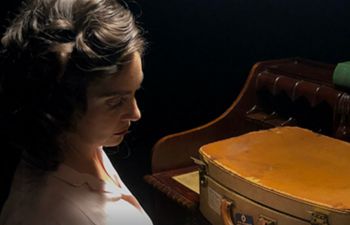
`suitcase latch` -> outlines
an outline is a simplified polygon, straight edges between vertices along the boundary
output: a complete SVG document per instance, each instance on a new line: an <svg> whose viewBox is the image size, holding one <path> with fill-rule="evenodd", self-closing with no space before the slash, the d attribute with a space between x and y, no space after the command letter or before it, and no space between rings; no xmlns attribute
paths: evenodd
<svg viewBox="0 0 350 225"><path fill-rule="evenodd" d="M312 212L311 215L311 225L328 225L328 216L322 213L316 212Z"/></svg>
<svg viewBox="0 0 350 225"><path fill-rule="evenodd" d="M205 175L207 175L207 164L203 162L203 161L193 157L190 158L194 161L194 163L198 165L199 169L199 173L200 185L205 186L207 185L207 181Z"/></svg>
<svg viewBox="0 0 350 225"><path fill-rule="evenodd" d="M277 225L277 224L276 220L274 220L265 216L261 215L260 214L258 221L258 225Z"/></svg>

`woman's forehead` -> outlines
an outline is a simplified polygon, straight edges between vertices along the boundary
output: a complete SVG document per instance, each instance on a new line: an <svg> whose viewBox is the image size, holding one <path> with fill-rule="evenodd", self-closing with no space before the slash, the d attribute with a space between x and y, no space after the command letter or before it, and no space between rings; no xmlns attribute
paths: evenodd
<svg viewBox="0 0 350 225"><path fill-rule="evenodd" d="M141 84L143 79L143 75L141 61L139 55L135 55L130 62L124 66L122 70L114 74L112 74L96 81L91 84L88 89L88 95L91 94L95 96L102 96L100 97L115 95L119 94L122 95L126 94L130 94L134 92L139 88Z"/></svg>

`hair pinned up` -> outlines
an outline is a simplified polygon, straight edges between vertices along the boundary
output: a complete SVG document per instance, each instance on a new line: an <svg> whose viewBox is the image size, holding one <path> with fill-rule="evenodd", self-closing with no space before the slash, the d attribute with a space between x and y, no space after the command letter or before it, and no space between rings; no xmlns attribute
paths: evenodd
<svg viewBox="0 0 350 225"><path fill-rule="evenodd" d="M3 71L8 71L0 75L1 88L0 97L2 104L0 108L0 118L3 128L11 129L4 134L14 148L23 150L28 158L38 166L45 169L55 169L61 159L61 149L58 148L57 139L62 132L74 128L74 118L86 109L86 90L89 84L102 77L118 73L134 52L143 53L145 44L140 31L130 11L123 5L126 3L113 0L28 0L28 3L23 5L19 13L5 33L1 40L2 46L0 63Z"/></svg>

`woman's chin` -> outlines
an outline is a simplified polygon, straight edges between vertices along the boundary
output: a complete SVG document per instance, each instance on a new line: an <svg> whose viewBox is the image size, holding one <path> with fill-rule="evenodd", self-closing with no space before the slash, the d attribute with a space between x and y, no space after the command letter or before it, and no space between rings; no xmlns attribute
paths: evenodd
<svg viewBox="0 0 350 225"><path fill-rule="evenodd" d="M113 147L117 146L123 141L124 137L125 136L119 136L110 138L108 140L107 139L103 145L105 147Z"/></svg>

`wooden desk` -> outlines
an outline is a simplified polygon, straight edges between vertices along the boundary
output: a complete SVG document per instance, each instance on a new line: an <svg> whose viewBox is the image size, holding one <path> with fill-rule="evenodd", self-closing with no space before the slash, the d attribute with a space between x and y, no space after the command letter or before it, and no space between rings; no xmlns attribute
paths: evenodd
<svg viewBox="0 0 350 225"><path fill-rule="evenodd" d="M350 98L349 91L332 84L332 76L335 66L328 64L297 58L258 62L253 66L242 90L231 106L220 116L214 120L202 126L190 130L167 136L159 140L153 148L152 159L152 174L147 176L145 180L162 193L161 195L194 215L198 215L199 195L175 181L172 177L184 173L198 169L191 158L199 158L198 151L202 145L219 140L240 135L251 131L289 125L303 127L325 135L344 140L350 139L350 132L344 134L343 130L350 131L350 121L344 123L342 118L347 117L350 113Z"/></svg>
<svg viewBox="0 0 350 225"><path fill-rule="evenodd" d="M190 211L197 210L199 203L199 194L181 184L172 178L175 176L198 170L197 166L191 166L187 167L168 171L145 176L146 182L150 184L155 188L163 193L169 198L173 200Z"/></svg>
<svg viewBox="0 0 350 225"><path fill-rule="evenodd" d="M175 180L174 177L191 172L197 172L198 170L197 166L191 166L189 167L177 169L145 176L145 180L155 188L154 194L155 206L154 225L211 225L201 214L198 209L199 205L199 193L188 188Z"/></svg>

